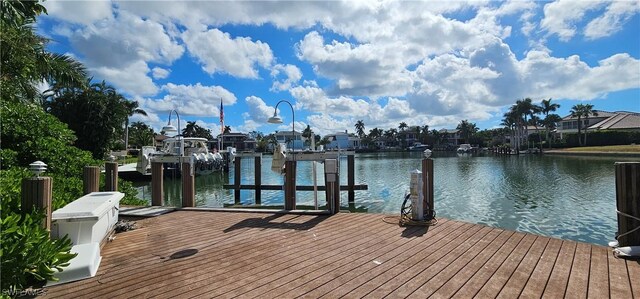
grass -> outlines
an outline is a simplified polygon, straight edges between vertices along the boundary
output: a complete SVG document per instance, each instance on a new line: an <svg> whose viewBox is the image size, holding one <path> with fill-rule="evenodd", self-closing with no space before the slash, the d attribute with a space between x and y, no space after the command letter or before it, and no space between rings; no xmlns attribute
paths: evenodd
<svg viewBox="0 0 640 299"><path fill-rule="evenodd" d="M640 145L615 145L611 146L594 146L578 147L562 149L562 151L577 152L615 152L636 153L640 153Z"/></svg>

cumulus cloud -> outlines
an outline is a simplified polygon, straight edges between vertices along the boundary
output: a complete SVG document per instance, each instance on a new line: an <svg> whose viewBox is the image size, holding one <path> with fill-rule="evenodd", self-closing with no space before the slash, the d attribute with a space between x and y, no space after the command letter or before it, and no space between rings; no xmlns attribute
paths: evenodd
<svg viewBox="0 0 640 299"><path fill-rule="evenodd" d="M244 116L245 119L249 119L253 121L257 124L266 124L268 119L273 116L274 111L274 107L267 105L260 97L254 96L250 96L245 99L248 108L248 112Z"/></svg>
<svg viewBox="0 0 640 299"><path fill-rule="evenodd" d="M164 111L177 110L181 115L198 116L202 116L218 118L220 114L219 108L221 99L225 105L232 105L236 103L237 99L235 95L224 88L220 86L205 86L198 83L194 85L181 85L169 83L161 87L162 92L166 92L165 96L159 99L146 99L142 100L141 105L145 109L149 109L153 111Z"/></svg>
<svg viewBox="0 0 640 299"><path fill-rule="evenodd" d="M158 67L154 67L152 70L152 74L154 79L164 79L168 77L170 73L170 70Z"/></svg>
<svg viewBox="0 0 640 299"><path fill-rule="evenodd" d="M632 16L640 12L640 2L636 1L613 1L607 8L604 14L590 21L585 28L584 33L586 38L593 39L609 36L621 30L623 24L627 22Z"/></svg>
<svg viewBox="0 0 640 299"><path fill-rule="evenodd" d="M148 75L150 70L145 62L141 60L138 60L127 65L121 66L109 66L91 63L88 63L88 71L99 78L104 79L118 88L127 93L134 95L155 95L159 89Z"/></svg>
<svg viewBox="0 0 640 299"><path fill-rule="evenodd" d="M206 31L195 31L189 30L183 33L182 37L189 51L202 65L203 70L210 74L220 72L243 78L258 78L258 73L254 66L258 65L265 67L269 66L273 59L273 54L268 44L259 41L253 42L250 37L240 37L232 38L229 34L216 29L211 29Z"/></svg>
<svg viewBox="0 0 640 299"><path fill-rule="evenodd" d="M541 27L546 30L551 34L557 34L560 40L567 41L571 39L577 32L576 23L580 22L588 11L600 8L609 1L603 0L583 1L559 0L554 2L546 4L544 7L544 17L540 23Z"/></svg>
<svg viewBox="0 0 640 299"><path fill-rule="evenodd" d="M49 16L73 23L88 25L98 21L109 19L113 18L112 5L112 1L106 1L98 0L96 1L46 1L42 3L46 8Z"/></svg>
<svg viewBox="0 0 640 299"><path fill-rule="evenodd" d="M302 73L298 67L294 65L288 64L285 65L281 64L277 64L272 68L271 75L275 80L271 88L272 91L282 91L287 90L300 81L302 77Z"/></svg>

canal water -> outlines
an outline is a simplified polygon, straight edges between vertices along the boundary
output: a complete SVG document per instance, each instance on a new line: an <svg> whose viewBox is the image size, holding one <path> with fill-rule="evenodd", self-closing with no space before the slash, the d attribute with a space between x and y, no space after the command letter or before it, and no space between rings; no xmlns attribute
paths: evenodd
<svg viewBox="0 0 640 299"><path fill-rule="evenodd" d="M437 216L524 232L591 243L604 244L613 239L616 230L614 161L630 161L625 158L519 155L521 156L465 155L434 153L434 196ZM356 153L355 164L355 184L368 184L368 190L355 192L355 209L363 212L393 214L399 212L405 193L409 191L410 171L421 167L421 153L417 152ZM234 172L233 167L230 173L196 177L196 205L203 207L221 207L234 203L233 190L223 190L223 184L233 183ZM180 205L181 188L179 179L165 179L165 201L167 205ZM262 161L262 184L283 185L283 177L271 171L271 156L264 155ZM297 172L297 185L313 185L312 162L299 162ZM284 191L262 191L262 206L283 206ZM254 160L247 158L241 162L242 184L254 184ZM314 191L297 191L297 205L314 206ZM242 190L241 195L243 205L252 205L254 201L254 191ZM150 182L138 187L140 197L150 201ZM317 174L318 185L324 185L323 164L317 163ZM346 185L346 157L341 162L341 184ZM324 192L317 192L318 204L321 208L325 206ZM347 208L347 194L345 190L341 193L342 205Z"/></svg>

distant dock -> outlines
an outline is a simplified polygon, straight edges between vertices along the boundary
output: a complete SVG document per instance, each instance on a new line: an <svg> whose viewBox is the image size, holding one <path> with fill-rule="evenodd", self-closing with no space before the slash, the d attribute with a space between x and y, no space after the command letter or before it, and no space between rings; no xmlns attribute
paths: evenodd
<svg viewBox="0 0 640 299"><path fill-rule="evenodd" d="M384 215L340 213L332 216L192 211L178 211L137 222L141 228L120 234L103 248L103 259L98 272L94 278L48 288L45 295L53 297L150 297L173 298L177 297L270 298L317 297L418 298L474 297L485 298L503 297L550 298L572 297L581 298L640 298L640 262L615 258L610 249L601 246L516 232L485 226L443 219L434 227L401 227L383 222Z"/></svg>

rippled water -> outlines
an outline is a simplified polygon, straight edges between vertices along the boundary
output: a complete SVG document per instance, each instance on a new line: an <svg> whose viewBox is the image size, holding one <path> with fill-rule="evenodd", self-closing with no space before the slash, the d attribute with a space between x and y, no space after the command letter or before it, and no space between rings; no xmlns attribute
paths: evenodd
<svg viewBox="0 0 640 299"><path fill-rule="evenodd" d="M621 158L547 156L530 155L498 157L490 155L478 156L436 155L434 161L435 208L438 216L514 230L592 243L603 244L613 239L616 230L614 162L626 160ZM373 153L356 155L356 184L368 184L369 190L356 192L356 207L371 213L398 213L405 193L409 187L409 171L420 167L420 153ZM233 182L233 169L228 175L218 174L196 178L196 201L198 206L217 207L234 203L233 190L224 190L221 185ZM181 194L179 180L165 180L165 199L168 205L179 205ZM270 170L271 156L263 156L262 184L283 184L283 178ZM299 162L297 172L297 185L312 185L312 162ZM283 191L262 191L262 205L283 205ZM242 184L253 184L254 166L252 159L242 159ZM297 205L314 205L313 192L297 191ZM243 204L254 204L254 191L243 190L241 196ZM141 197L150 200L149 185L139 187ZM346 186L346 159L342 159L341 183ZM322 164L318 164L317 171L318 184L323 186ZM324 192L318 192L318 205L323 206L325 201ZM347 193L341 192L342 204L347 206Z"/></svg>

